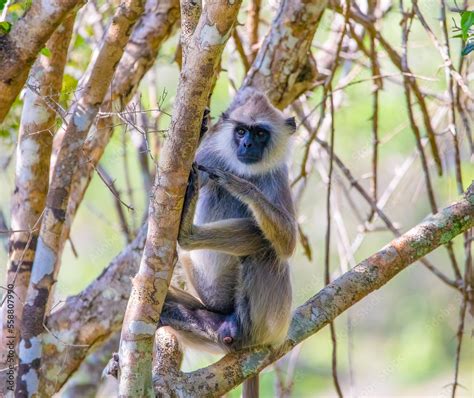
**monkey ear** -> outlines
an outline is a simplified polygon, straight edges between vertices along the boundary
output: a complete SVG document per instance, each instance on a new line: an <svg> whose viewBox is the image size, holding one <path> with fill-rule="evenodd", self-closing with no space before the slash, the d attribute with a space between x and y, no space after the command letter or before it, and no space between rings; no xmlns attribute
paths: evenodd
<svg viewBox="0 0 474 398"><path fill-rule="evenodd" d="M296 122L295 117L290 117L285 120L285 124L290 127L291 131L291 135L292 134L296 131Z"/></svg>

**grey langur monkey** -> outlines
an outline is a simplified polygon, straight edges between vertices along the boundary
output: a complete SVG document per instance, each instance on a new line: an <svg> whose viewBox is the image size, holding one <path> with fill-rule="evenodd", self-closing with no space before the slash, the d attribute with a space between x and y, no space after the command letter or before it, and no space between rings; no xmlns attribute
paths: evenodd
<svg viewBox="0 0 474 398"><path fill-rule="evenodd" d="M171 326L185 342L205 347L231 351L262 344L276 345L282 342L288 331L291 312L291 290L288 261L294 250L296 241L296 225L294 208L290 190L286 161L289 153L291 135L296 129L294 118L289 118L271 105L265 95L253 89L247 89L202 139L190 175L184 205L178 242L181 249L180 257L191 294L172 287L169 292L161 315L160 326Z"/></svg>

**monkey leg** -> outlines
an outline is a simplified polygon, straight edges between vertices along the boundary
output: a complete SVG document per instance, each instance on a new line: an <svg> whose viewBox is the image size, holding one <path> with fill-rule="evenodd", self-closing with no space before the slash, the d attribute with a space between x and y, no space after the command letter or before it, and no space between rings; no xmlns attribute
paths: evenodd
<svg viewBox="0 0 474 398"><path fill-rule="evenodd" d="M208 310L202 303L191 295L183 291L176 288L171 288L167 296L161 313L159 326L169 326L179 332L183 332L187 340L189 340L200 345L204 344L217 346L227 351L240 339L240 327L234 314L224 314Z"/></svg>
<svg viewBox="0 0 474 398"><path fill-rule="evenodd" d="M279 345L284 339L287 333L291 317L291 300L292 296L288 265L286 262L282 262L270 252L243 258L239 285L236 289L235 304L235 314L238 322L241 326L241 341L237 341L233 349L240 349L257 345Z"/></svg>

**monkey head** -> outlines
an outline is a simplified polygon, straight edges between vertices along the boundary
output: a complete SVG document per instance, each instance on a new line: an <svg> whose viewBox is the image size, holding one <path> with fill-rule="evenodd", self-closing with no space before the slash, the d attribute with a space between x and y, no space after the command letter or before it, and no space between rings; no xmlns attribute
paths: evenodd
<svg viewBox="0 0 474 398"><path fill-rule="evenodd" d="M210 137L212 147L233 170L239 174L243 175L262 174L268 172L285 163L291 147L290 142L292 133L296 130L295 119L286 117L283 113L271 105L266 96L262 93L250 88L245 90L231 105L228 111L224 113Z"/></svg>

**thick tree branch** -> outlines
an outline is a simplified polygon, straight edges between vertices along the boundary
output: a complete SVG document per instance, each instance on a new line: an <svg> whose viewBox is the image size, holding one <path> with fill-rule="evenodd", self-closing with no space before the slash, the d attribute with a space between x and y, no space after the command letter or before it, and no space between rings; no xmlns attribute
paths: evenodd
<svg viewBox="0 0 474 398"><path fill-rule="evenodd" d="M16 97L22 88L27 78L30 68L40 51L53 33L63 20L74 8L82 5L85 0L63 0L61 1L34 1L21 19L13 24L12 30L6 35L0 37L0 123L3 121Z"/></svg>
<svg viewBox="0 0 474 398"><path fill-rule="evenodd" d="M298 0L296 1L282 1L276 17L272 22L271 29L263 41L262 46L244 82L243 86L252 86L266 92L271 102L282 109L287 106L296 98L314 85L314 81L317 75L316 67L309 54L311 44L320 19L329 1L309 0Z"/></svg>
<svg viewBox="0 0 474 398"><path fill-rule="evenodd" d="M25 231L11 234L9 242L9 258L7 269L6 285L12 290L12 297L4 300L1 310L1 319L0 342L2 347L7 347L7 343L13 343L18 359L18 349L17 345L20 335L23 305L25 301L38 237L48 189L50 159L53 137L56 130L56 113L50 106L50 102L58 102L62 84L62 79L75 17L72 13L49 39L47 46L51 53L50 57L42 55L36 61L31 71L25 96L21 119L16 158L15 189L12 196L11 229ZM3 349L0 355L0 369L5 370L13 363L7 361L9 350ZM4 386L6 370L0 376L0 391L7 391L7 386ZM13 319L13 324L7 321Z"/></svg>
<svg viewBox="0 0 474 398"><path fill-rule="evenodd" d="M146 243L138 272L133 280L131 293L122 329L120 348L120 373L119 396L145 396L151 386L151 368L154 337L163 303L174 268L176 245L183 199L189 173L197 146L203 113L208 101L217 68L223 50L237 17L241 2L221 0L207 3L199 16L200 3L185 0L181 2L183 62L168 139L165 142L160 154L160 159L149 209L149 220Z"/></svg>
<svg viewBox="0 0 474 398"><path fill-rule="evenodd" d="M245 352L229 354L213 365L190 373L179 373L168 387L178 397L198 396L203 397L218 397L259 372L267 366L280 358L305 339L309 337L331 322L339 315L366 296L384 285L406 267L474 226L474 182L469 188L464 198L430 217L386 246L328 285L304 304L295 310L289 333L283 345L275 350L265 347L261 347ZM157 392L162 386L163 380L159 375L155 381Z"/></svg>
<svg viewBox="0 0 474 398"><path fill-rule="evenodd" d="M48 192L39 238L24 310L21 328L21 339L19 353L19 365L16 389L16 393L19 397L35 395L41 382L40 364L42 355L43 324L50 294L58 273L63 242L61 238L70 191L72 179L84 140L103 100L116 66L122 55L132 27L143 10L142 0L126 0L119 7L109 27L99 54L80 99L74 106L58 155Z"/></svg>
<svg viewBox="0 0 474 398"><path fill-rule="evenodd" d="M65 387L60 393L61 398L95 397L101 385L103 371L110 359L113 353L118 350L120 338L120 332L118 331L112 333L105 343L97 345L97 349L88 355L79 368L68 382Z"/></svg>
<svg viewBox="0 0 474 398"><path fill-rule="evenodd" d="M93 346L101 343L112 333L121 327L131 289L130 280L138 270L147 232L146 226L143 226L132 243L125 247L120 254L116 256L100 276L78 295L69 297L64 304L55 311L48 319L46 325L49 332L45 337L43 343L43 349L42 368L50 370L43 375L43 381L40 387L40 396L51 396L61 388L71 375L80 365Z"/></svg>
<svg viewBox="0 0 474 398"><path fill-rule="evenodd" d="M247 30L249 50L249 57L251 62L254 61L258 53L258 49L259 35L258 33L260 21L260 16L261 0L251 0L248 5L247 14Z"/></svg>

